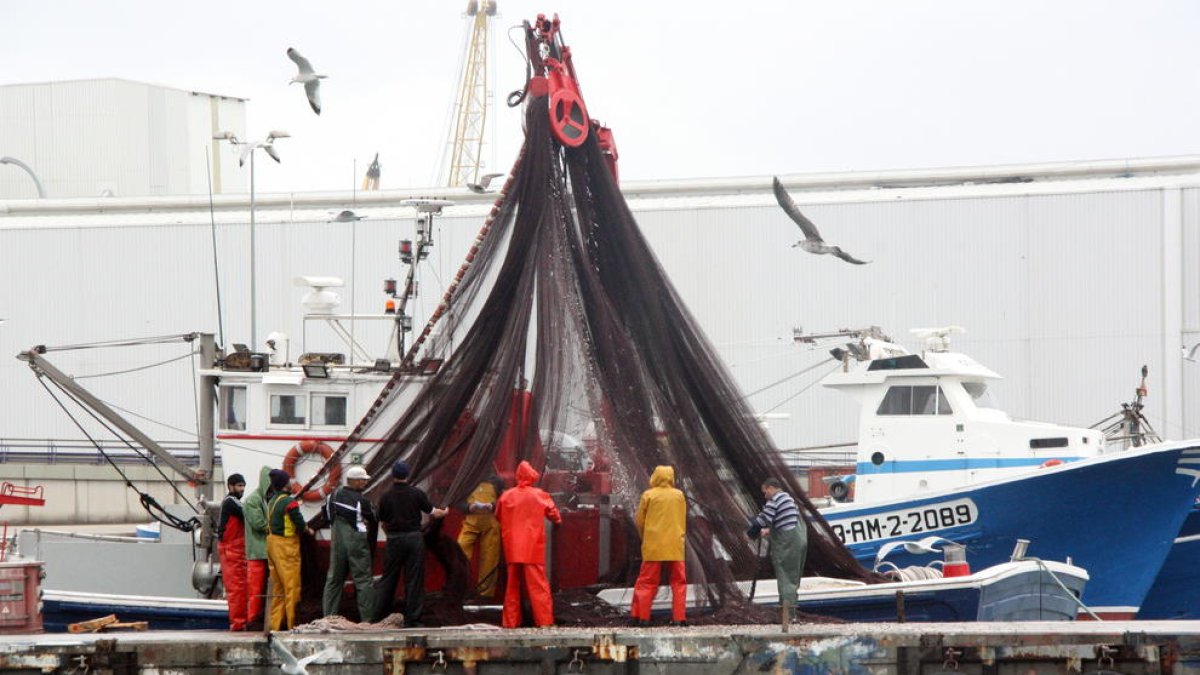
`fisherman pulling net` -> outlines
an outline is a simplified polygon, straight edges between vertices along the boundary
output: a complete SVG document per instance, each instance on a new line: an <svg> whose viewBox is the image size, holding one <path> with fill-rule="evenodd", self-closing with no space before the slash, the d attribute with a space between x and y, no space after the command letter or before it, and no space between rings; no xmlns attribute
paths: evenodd
<svg viewBox="0 0 1200 675"><path fill-rule="evenodd" d="M446 305L437 311L443 323L425 347L425 357L446 359L438 372L415 394L413 380L398 372L347 442L304 489L318 481L350 448L369 456L370 496L379 497L388 486L392 463L402 459L412 468L411 481L425 489L436 505L460 503L495 472L511 488L517 463L525 459L544 475L540 486L553 494L564 515L591 510L612 522L613 559L598 562L599 582L631 586L640 552L631 520L655 466L674 466L675 484L687 497L685 562L688 581L703 589L700 600L716 617L768 620L733 583L760 576L760 559L745 533L764 479L774 477L793 495L809 530L806 573L859 580L871 577L841 544L798 484L660 266L617 187L612 135L586 116L567 49L560 44L557 20L540 19L524 26L531 76L521 99L526 105L524 146L468 267ZM437 550L452 580L462 580L466 559L447 536ZM406 405L397 422L385 422L381 410ZM566 616L560 603L559 622L584 624L587 616ZM471 589L447 586L447 596L466 599ZM382 438L367 448L358 438Z"/></svg>

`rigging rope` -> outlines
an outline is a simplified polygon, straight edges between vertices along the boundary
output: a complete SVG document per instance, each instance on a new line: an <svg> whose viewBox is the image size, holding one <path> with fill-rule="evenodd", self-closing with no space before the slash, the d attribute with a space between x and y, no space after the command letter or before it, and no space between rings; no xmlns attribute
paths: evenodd
<svg viewBox="0 0 1200 675"><path fill-rule="evenodd" d="M124 370L86 375L74 375L73 379L78 380L112 376L126 374L146 370L164 365L190 357L198 353L194 350L182 355L151 364Z"/></svg>
<svg viewBox="0 0 1200 675"><path fill-rule="evenodd" d="M201 525L199 519L194 516L186 520L181 519L166 511L151 494L138 489L97 441L84 427L45 382L45 378L39 373L37 378L39 383L101 455L120 476L128 488L139 494L139 502L151 517L162 524L187 533L198 529ZM171 487L193 511L198 511L197 507L186 498L156 464L150 462ZM59 386L60 391L78 405L87 410L81 403ZM116 433L89 411L92 416L111 433ZM144 457L134 446L118 436L128 446L136 453Z"/></svg>

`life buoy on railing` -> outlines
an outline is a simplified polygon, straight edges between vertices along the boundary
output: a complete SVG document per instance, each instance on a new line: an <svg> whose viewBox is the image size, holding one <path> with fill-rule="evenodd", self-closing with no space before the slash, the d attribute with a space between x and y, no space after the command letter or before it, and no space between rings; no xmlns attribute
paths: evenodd
<svg viewBox="0 0 1200 675"><path fill-rule="evenodd" d="M300 492L301 484L296 478L295 468L302 455L309 454L319 454L324 460L328 460L333 454L333 449L327 444L317 440L310 439L301 441L292 447L284 457L282 468L293 480L289 489L295 494ZM310 502L321 501L338 487L341 477L341 469L340 464L336 464L331 468L323 485L316 489L308 490L301 495L302 500Z"/></svg>

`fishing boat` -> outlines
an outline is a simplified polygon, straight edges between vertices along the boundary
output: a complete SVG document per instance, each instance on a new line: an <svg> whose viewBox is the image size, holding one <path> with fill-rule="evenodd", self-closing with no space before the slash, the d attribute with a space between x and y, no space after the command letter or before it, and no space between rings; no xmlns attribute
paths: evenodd
<svg viewBox="0 0 1200 675"><path fill-rule="evenodd" d="M882 546L906 537L936 535L968 546L978 565L989 566L1005 562L1018 539L1032 540L1038 558L1074 561L1091 575L1083 601L1102 618L1133 618L1138 612L1199 492L1200 441L1168 443L1120 451L1107 447L1100 431L1013 419L993 403L989 388L1000 376L968 356L949 350L949 336L962 330L954 327L914 331L926 343L921 353L913 354L874 331L858 333L856 341L833 351L844 365L822 382L854 397L861 405L852 503L839 503L821 511L841 539L860 560L871 560ZM832 492L847 494L845 478Z"/></svg>
<svg viewBox="0 0 1200 675"><path fill-rule="evenodd" d="M912 621L917 622L1026 621L1071 621L1077 617L1079 597L1088 581L1088 573L1079 567L1058 562L1024 560L1001 563L968 575L945 577L938 573L923 577L878 584L822 577L805 577L799 586L797 609L802 612L857 622ZM751 582L739 582L739 586L756 604L779 606L778 586L774 579L762 579L751 589ZM619 609L628 610L634 592L629 587L601 590L597 596ZM650 610L654 616L665 617L670 614L671 600L668 587L662 587L653 602ZM701 588L688 586L688 614L706 612Z"/></svg>

